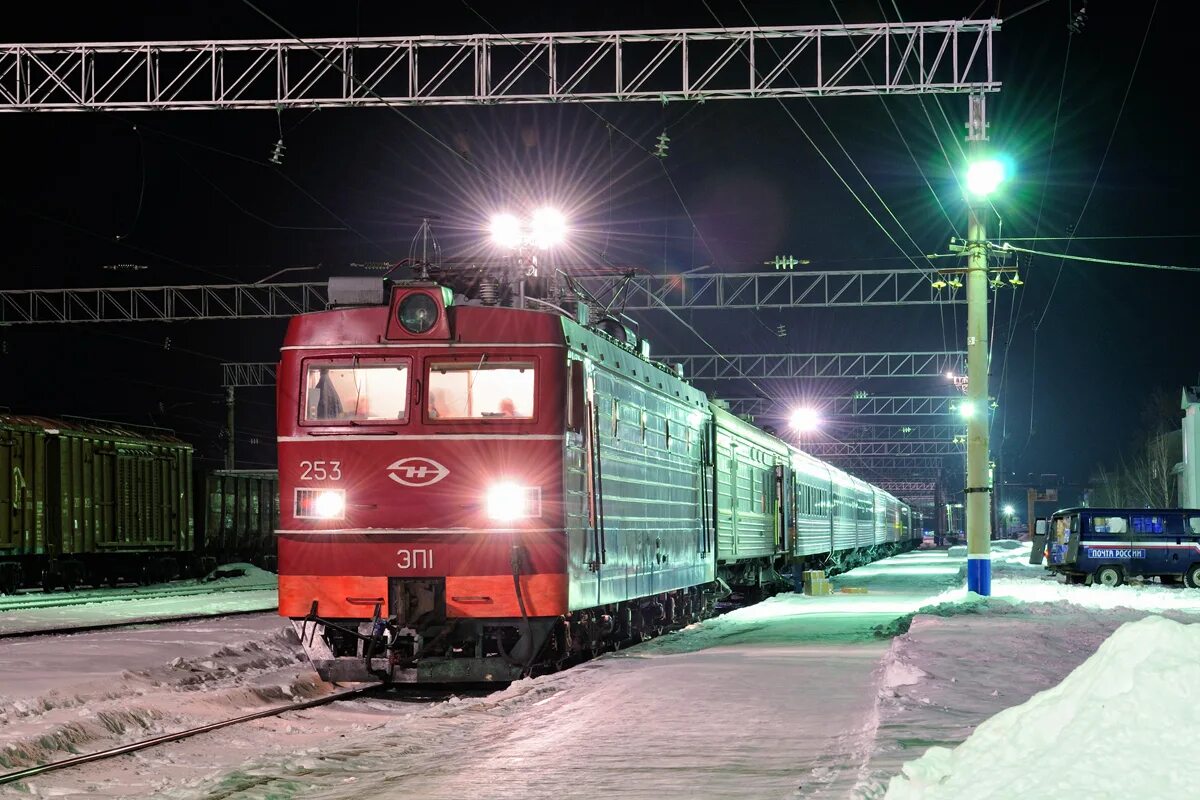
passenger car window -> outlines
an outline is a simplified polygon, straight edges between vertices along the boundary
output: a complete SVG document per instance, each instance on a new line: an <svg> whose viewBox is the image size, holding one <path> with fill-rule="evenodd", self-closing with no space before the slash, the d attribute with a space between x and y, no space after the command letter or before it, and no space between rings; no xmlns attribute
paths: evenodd
<svg viewBox="0 0 1200 800"><path fill-rule="evenodd" d="M310 422L353 422L404 419L407 415L408 363L361 363L328 361L309 363L305 371L304 420Z"/></svg>
<svg viewBox="0 0 1200 800"><path fill-rule="evenodd" d="M430 367L428 385L427 413L430 419L445 420L478 419L531 419L534 414L535 371L532 363L500 362L495 364L481 362L434 363Z"/></svg>

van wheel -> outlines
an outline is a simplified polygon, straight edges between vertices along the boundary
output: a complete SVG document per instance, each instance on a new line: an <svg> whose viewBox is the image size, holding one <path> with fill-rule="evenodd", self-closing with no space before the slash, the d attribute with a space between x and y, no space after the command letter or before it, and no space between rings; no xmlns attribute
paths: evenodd
<svg viewBox="0 0 1200 800"><path fill-rule="evenodd" d="M1120 568L1115 566L1105 566L1098 569L1095 574L1095 583L1106 586L1115 587L1122 585L1124 582L1124 577Z"/></svg>
<svg viewBox="0 0 1200 800"><path fill-rule="evenodd" d="M1200 563L1196 563L1191 565L1185 573L1183 578L1185 586L1189 588L1200 588Z"/></svg>

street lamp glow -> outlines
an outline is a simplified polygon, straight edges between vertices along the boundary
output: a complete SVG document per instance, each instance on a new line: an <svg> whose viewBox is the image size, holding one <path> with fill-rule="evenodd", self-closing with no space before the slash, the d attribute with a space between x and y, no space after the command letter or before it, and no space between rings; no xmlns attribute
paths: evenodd
<svg viewBox="0 0 1200 800"><path fill-rule="evenodd" d="M815 409L806 407L797 409L792 414L790 420L791 427L798 432L809 432L817 429L820 425L821 420L819 412Z"/></svg>
<svg viewBox="0 0 1200 800"><path fill-rule="evenodd" d="M565 216L558 210L551 208L541 208L534 212L531 221L531 233L534 244L542 250L562 243L565 239L567 231L567 224Z"/></svg>
<svg viewBox="0 0 1200 800"><path fill-rule="evenodd" d="M976 407L974 402L970 401L964 401L959 404L958 411L960 415L965 419L973 417L976 412Z"/></svg>
<svg viewBox="0 0 1200 800"><path fill-rule="evenodd" d="M491 220L489 229L493 242L501 247L512 248L516 247L520 244L522 235L520 223L516 217L511 214L504 213L493 216Z"/></svg>
<svg viewBox="0 0 1200 800"><path fill-rule="evenodd" d="M986 197L994 192L1005 178L1005 169L1003 163L996 159L987 159L973 162L968 167L966 177L966 184L968 192L977 197Z"/></svg>
<svg viewBox="0 0 1200 800"><path fill-rule="evenodd" d="M1007 517L1012 517L1015 513L1015 508L1011 504L1007 504L1003 506L1003 514Z"/></svg>

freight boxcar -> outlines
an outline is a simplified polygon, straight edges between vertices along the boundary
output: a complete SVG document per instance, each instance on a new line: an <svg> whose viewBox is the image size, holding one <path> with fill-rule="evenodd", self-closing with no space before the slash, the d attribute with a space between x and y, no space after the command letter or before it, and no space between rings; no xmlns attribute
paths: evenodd
<svg viewBox="0 0 1200 800"><path fill-rule="evenodd" d="M204 506L196 515L200 522L196 546L200 572L205 575L219 564L234 562L249 562L271 571L276 569L275 533L279 525L278 471L272 470L215 470L205 474L202 495Z"/></svg>
<svg viewBox="0 0 1200 800"><path fill-rule="evenodd" d="M172 578L179 568L179 555L192 552L194 536L192 502L192 447L165 432L138 430L103 422L0 415L0 589L11 591L24 583L40 582L46 590L122 580L152 581Z"/></svg>

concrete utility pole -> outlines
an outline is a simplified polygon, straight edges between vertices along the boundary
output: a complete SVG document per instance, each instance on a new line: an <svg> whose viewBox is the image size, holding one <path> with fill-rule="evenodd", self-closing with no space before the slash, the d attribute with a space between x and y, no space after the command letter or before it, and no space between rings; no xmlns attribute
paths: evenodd
<svg viewBox="0 0 1200 800"><path fill-rule="evenodd" d="M987 346L988 269L985 214L988 207L986 199L968 190L967 271L967 399L972 410L967 417L967 445L966 518L968 558L967 589L982 595L990 595L991 575L990 549L991 487L989 479L989 357ZM984 95L970 95L968 130L969 155L973 162L983 157L983 144L988 138Z"/></svg>
<svg viewBox="0 0 1200 800"><path fill-rule="evenodd" d="M226 437L225 468L229 470L235 469L235 388L231 386L226 386L226 408L227 412Z"/></svg>

